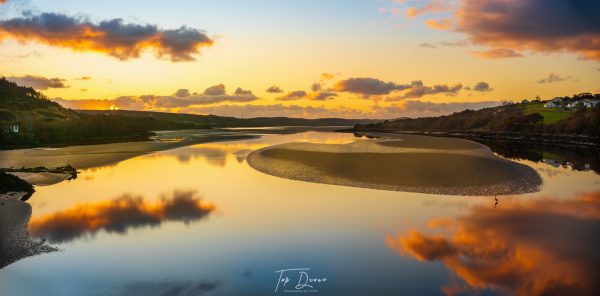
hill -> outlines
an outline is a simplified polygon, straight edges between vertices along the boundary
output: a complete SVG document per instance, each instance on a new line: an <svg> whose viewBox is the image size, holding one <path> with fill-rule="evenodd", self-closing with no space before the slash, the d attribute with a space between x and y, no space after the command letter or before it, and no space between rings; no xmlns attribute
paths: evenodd
<svg viewBox="0 0 600 296"><path fill-rule="evenodd" d="M590 104L600 100L600 95L586 93L560 99L554 108L543 107L548 102L537 101L517 103L508 103L501 106L476 110L466 110L445 116L417 118L405 118L394 120L388 120L366 124L357 124L353 130L358 132L371 131L403 131L437 133L470 133L481 134L554 136L600 137L600 104L598 103L594 106Z"/></svg>
<svg viewBox="0 0 600 296"><path fill-rule="evenodd" d="M31 88L21 86L0 77L0 148L7 148L27 146L80 144L106 142L141 140L148 139L153 131L187 129L197 129L229 127L293 126L351 126L355 124L373 122L372 120L354 120L333 118L315 119L290 118L284 117L243 119L210 115L200 115L137 111L125 111L71 110L63 107Z"/></svg>

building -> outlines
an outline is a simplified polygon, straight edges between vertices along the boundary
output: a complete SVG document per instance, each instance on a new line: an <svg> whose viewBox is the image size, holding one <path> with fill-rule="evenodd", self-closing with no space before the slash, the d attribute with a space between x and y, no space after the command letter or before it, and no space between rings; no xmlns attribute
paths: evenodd
<svg viewBox="0 0 600 296"><path fill-rule="evenodd" d="M523 99L521 103L522 104L527 104L530 102L526 99Z"/></svg>
<svg viewBox="0 0 600 296"><path fill-rule="evenodd" d="M593 100L585 99L587 100L583 100L582 103L585 107L589 108L593 108L597 106L600 101L596 100L591 101Z"/></svg>
<svg viewBox="0 0 600 296"><path fill-rule="evenodd" d="M561 106L561 104L559 103L557 103L553 101L550 101L544 104L544 108L557 108Z"/></svg>
<svg viewBox="0 0 600 296"><path fill-rule="evenodd" d="M569 108L574 108L578 106L582 105L587 108L593 108L598 105L599 102L600 104L600 101L596 100L592 100L586 99L585 100L575 101L577 102L570 103L566 106Z"/></svg>
<svg viewBox="0 0 600 296"><path fill-rule="evenodd" d="M20 127L18 123L16 124L12 124L8 126L8 130L11 132L15 133L19 133L19 129Z"/></svg>

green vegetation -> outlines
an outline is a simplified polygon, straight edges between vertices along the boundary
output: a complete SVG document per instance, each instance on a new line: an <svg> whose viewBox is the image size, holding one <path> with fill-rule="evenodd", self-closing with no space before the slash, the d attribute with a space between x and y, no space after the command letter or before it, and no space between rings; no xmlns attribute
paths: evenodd
<svg viewBox="0 0 600 296"><path fill-rule="evenodd" d="M506 104L502 106L477 110L466 110L445 116L410 119L410 118L399 119L367 124L357 124L353 130L360 131L412 131L435 132L465 132L488 133L513 133L539 135L566 135L570 136L579 135L596 137L600 136L600 103L592 108L587 108L582 104L570 109L564 108L568 103L583 100L600 100L600 95L586 93L563 98L562 108L543 108L544 102L537 102L514 104Z"/></svg>
<svg viewBox="0 0 600 296"><path fill-rule="evenodd" d="M544 103L540 102L541 103L537 103L521 104L517 105L526 115L538 113L543 117L543 124L552 124L561 120L569 118L573 113L561 108L544 108Z"/></svg>
<svg viewBox="0 0 600 296"><path fill-rule="evenodd" d="M242 119L209 115L199 115L133 111L87 111L67 109L50 100L40 93L31 88L20 86L1 77L0 82L0 148L47 145L61 145L140 140L146 140L153 133L150 131L190 129L203 129L225 127L293 126L324 126L331 125L350 126L358 123L373 122L364 120L353 120L330 118L310 120L306 119L281 117L271 118L258 118ZM18 126L19 132L11 131L11 126Z"/></svg>

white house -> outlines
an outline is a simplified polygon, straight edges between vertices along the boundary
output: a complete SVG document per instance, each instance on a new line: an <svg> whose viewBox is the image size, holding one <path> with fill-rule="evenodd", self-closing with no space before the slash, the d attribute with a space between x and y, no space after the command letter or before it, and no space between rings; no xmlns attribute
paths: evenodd
<svg viewBox="0 0 600 296"><path fill-rule="evenodd" d="M561 106L561 104L559 103L557 103L553 101L550 101L544 104L544 108L557 108Z"/></svg>
<svg viewBox="0 0 600 296"><path fill-rule="evenodd" d="M593 108L597 106L600 101L596 100L591 100L585 99L587 100L583 100L582 103L585 107L589 108Z"/></svg>
<svg viewBox="0 0 600 296"><path fill-rule="evenodd" d="M600 101L596 100L592 101L592 100L585 99L585 100L578 101L571 103L566 106L569 108L574 108L580 105L582 105L586 107L587 108L592 108L598 105L599 102L600 104Z"/></svg>
<svg viewBox="0 0 600 296"><path fill-rule="evenodd" d="M9 131L13 132L14 133L19 133L19 125L17 124L13 124L8 126Z"/></svg>

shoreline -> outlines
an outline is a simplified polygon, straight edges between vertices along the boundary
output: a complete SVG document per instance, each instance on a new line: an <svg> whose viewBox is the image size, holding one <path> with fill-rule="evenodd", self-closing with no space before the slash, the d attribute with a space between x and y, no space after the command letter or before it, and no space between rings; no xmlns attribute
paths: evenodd
<svg viewBox="0 0 600 296"><path fill-rule="evenodd" d="M473 132L447 131L423 131L401 130L387 130L383 129L379 130L375 129L368 130L364 129L352 129L337 130L337 132L360 134L400 134L419 135L435 137L445 137L458 138L470 140L472 139L493 140L513 141L526 142L537 144L569 146L597 148L600 149L600 137L594 137L582 135L560 135L538 134L508 133Z"/></svg>
<svg viewBox="0 0 600 296"><path fill-rule="evenodd" d="M176 141L151 141L125 142L95 145L69 146L63 148L51 149L42 149L38 148L0 151L0 168L11 169L44 167L51 168L70 166L76 169L85 169L110 165L116 163L135 157L152 153L193 145L205 143L252 139L258 138L258 135L248 134L216 133L214 134L192 135L185 139Z"/></svg>

